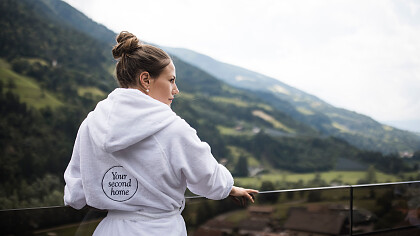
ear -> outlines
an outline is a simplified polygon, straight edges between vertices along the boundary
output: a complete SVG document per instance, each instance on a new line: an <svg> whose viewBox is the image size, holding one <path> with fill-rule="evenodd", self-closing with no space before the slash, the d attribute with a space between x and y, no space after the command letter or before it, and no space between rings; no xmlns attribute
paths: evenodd
<svg viewBox="0 0 420 236"><path fill-rule="evenodd" d="M150 82L151 78L149 73L146 71L145 71L141 73L139 77L139 85L144 88L147 89L148 89Z"/></svg>

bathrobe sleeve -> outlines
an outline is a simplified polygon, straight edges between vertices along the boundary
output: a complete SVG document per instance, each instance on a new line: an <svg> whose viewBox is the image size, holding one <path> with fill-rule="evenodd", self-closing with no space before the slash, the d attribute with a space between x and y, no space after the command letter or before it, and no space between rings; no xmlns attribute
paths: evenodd
<svg viewBox="0 0 420 236"><path fill-rule="evenodd" d="M81 209L86 205L86 201L82 181L80 167L80 157L79 153L80 149L80 131L82 128L83 124L82 124L77 135L71 159L67 168L65 171L64 176L65 183L66 183L64 191L64 201L65 205L68 205L76 209Z"/></svg>
<svg viewBox="0 0 420 236"><path fill-rule="evenodd" d="M219 164L213 156L210 147L207 143L201 141L198 137L195 130L188 125L185 121L182 120L177 123L177 132L173 135L171 145L171 153L170 153L172 164L175 168L175 174L180 178L185 178L187 183L189 190L195 194L200 195L213 200L218 200L228 197L234 182L231 174L223 165Z"/></svg>

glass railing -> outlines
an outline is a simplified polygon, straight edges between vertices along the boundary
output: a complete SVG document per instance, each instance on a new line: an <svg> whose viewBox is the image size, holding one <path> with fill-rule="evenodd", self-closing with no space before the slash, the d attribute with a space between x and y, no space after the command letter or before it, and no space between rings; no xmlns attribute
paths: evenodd
<svg viewBox="0 0 420 236"><path fill-rule="evenodd" d="M214 201L199 197L188 197L183 215L188 228L188 235L195 236L220 235L301 236L318 235L420 235L420 181L359 185L268 191L262 192L256 196L255 204L239 205L232 197L219 201ZM0 235L91 235L102 218L106 216L106 212L91 208L85 208L81 210L75 210L69 207L48 207L44 208L6 210L0 211Z"/></svg>

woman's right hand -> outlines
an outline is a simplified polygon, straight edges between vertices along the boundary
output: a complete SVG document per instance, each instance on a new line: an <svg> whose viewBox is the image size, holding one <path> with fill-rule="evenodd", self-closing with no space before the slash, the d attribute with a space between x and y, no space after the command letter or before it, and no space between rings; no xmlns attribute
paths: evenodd
<svg viewBox="0 0 420 236"><path fill-rule="evenodd" d="M239 197L244 198L251 201L253 204L254 202L254 196L252 195L253 193L256 194L258 193L258 190L249 189L245 189L240 187L233 186L229 195L235 197Z"/></svg>

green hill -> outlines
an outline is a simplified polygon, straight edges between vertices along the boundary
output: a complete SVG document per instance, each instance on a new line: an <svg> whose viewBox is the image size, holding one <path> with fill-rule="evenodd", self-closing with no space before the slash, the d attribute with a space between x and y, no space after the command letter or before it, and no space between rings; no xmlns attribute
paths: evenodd
<svg viewBox="0 0 420 236"><path fill-rule="evenodd" d="M27 76L21 75L12 70L10 64L4 60L0 58L0 81L14 93L19 95L21 102L29 104L35 108L44 108L48 107L55 108L63 105L64 104L51 93L40 87L36 80Z"/></svg>

